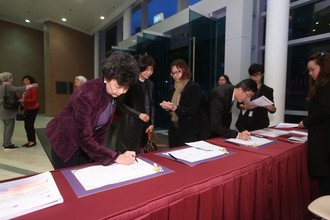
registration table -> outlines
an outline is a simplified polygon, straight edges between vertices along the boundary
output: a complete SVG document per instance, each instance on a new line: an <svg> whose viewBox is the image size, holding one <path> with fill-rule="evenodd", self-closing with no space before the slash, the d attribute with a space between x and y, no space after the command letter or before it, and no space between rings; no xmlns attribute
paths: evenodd
<svg viewBox="0 0 330 220"><path fill-rule="evenodd" d="M267 219L310 219L309 213L307 207L311 201L310 180L307 170L307 159L306 146L305 144L289 142L281 137L276 139L273 137L274 143L264 147L256 148L244 146L238 146L224 141L224 138L218 138L210 139L209 142L215 144L220 145L233 150L237 149L264 155L270 156L271 160L265 165L268 167L269 177L268 181L269 186L267 194L268 196L268 214Z"/></svg>
<svg viewBox="0 0 330 220"><path fill-rule="evenodd" d="M17 219L135 219L245 219L303 219L308 217L307 206L310 200L309 180L307 174L305 145L301 144L293 144L278 142L263 148L256 149L233 145L225 142L220 138L213 138L209 142L228 148L233 154L191 167L173 160L158 156L152 153L140 155L143 157L153 161L174 171L171 173L109 190L78 198L60 170L53 171L52 173L60 192L64 199L64 203L22 216Z"/></svg>

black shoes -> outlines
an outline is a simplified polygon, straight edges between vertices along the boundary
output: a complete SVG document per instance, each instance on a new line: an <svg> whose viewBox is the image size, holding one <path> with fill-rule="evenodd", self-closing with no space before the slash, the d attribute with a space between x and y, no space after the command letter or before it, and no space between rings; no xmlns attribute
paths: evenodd
<svg viewBox="0 0 330 220"><path fill-rule="evenodd" d="M36 146L36 142L29 142L27 143L22 145L22 147L28 147L26 148Z"/></svg>
<svg viewBox="0 0 330 220"><path fill-rule="evenodd" d="M13 150L18 149L18 146L17 146L13 144L9 146L3 146L4 150Z"/></svg>

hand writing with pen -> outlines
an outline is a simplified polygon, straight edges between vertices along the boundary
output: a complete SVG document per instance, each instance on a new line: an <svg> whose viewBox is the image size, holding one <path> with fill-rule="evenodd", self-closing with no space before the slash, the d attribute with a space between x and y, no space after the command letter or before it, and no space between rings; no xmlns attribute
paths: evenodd
<svg viewBox="0 0 330 220"><path fill-rule="evenodd" d="M244 141L249 140L251 139L250 136L251 135L249 131L245 130L241 132L238 134L238 135L237 139L246 140Z"/></svg>
<svg viewBox="0 0 330 220"><path fill-rule="evenodd" d="M123 164L128 164L126 165L133 164L135 160L137 162L139 161L136 158L136 152L134 151L129 151L123 143L121 143L124 148L127 151L124 153L119 155L115 161L116 163Z"/></svg>

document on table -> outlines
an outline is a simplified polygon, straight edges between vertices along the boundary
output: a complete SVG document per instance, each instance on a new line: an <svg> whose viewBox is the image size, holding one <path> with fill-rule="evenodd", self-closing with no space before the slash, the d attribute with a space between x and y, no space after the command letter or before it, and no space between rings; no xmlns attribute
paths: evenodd
<svg viewBox="0 0 330 220"><path fill-rule="evenodd" d="M72 173L86 191L91 190L105 186L119 183L132 180L154 174L160 172L164 171L161 167L156 164L151 164L137 157L138 162L134 162L134 163L130 165L126 165L114 163L108 166L99 165L91 166L84 168L79 169L71 170Z"/></svg>
<svg viewBox="0 0 330 220"><path fill-rule="evenodd" d="M295 137L297 136L291 136L293 137L289 137L288 140L293 142L300 143L305 143L307 140L307 136Z"/></svg>
<svg viewBox="0 0 330 220"><path fill-rule="evenodd" d="M268 97L262 96L258 98L251 101L250 102L250 103L255 105L258 106L264 107L265 106L273 105L274 103L267 98Z"/></svg>
<svg viewBox="0 0 330 220"><path fill-rule="evenodd" d="M204 141L197 141L199 142L194 142L186 143L191 146L182 149L167 151L168 152L163 152L162 154L167 156L171 156L171 155L178 160L185 161L192 163L212 158L226 154L228 154L228 152L225 148L219 147L215 145L210 144Z"/></svg>
<svg viewBox="0 0 330 220"><path fill-rule="evenodd" d="M9 219L13 218L29 213L49 207L61 203L63 203L63 199L59 191L51 173L50 172L47 172L26 178L16 180L2 183L0 185L0 219Z"/></svg>
<svg viewBox="0 0 330 220"><path fill-rule="evenodd" d="M297 134L303 136L308 136L308 133L305 131L289 130L291 131L288 131L292 134Z"/></svg>
<svg viewBox="0 0 330 220"><path fill-rule="evenodd" d="M273 142L273 140L269 140L265 138L256 137L254 136L250 136L250 140L243 140L231 138L225 140L228 142L234 143L236 144L248 146L253 147L259 147Z"/></svg>
<svg viewBox="0 0 330 220"><path fill-rule="evenodd" d="M263 129L257 130L250 132L254 135L264 136L269 137L276 137L284 135L287 135L291 133L289 131L285 131L271 128L265 128Z"/></svg>
<svg viewBox="0 0 330 220"><path fill-rule="evenodd" d="M277 128L291 128L298 127L298 124L294 123L279 123L279 124L274 127Z"/></svg>

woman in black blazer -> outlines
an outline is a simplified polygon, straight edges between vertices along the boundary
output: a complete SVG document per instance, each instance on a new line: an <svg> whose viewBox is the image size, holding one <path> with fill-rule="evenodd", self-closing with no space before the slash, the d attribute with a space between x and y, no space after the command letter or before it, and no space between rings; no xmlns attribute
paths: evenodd
<svg viewBox="0 0 330 220"><path fill-rule="evenodd" d="M184 145L187 142L195 141L199 140L199 110L201 99L201 89L199 85L194 82L190 80L191 76L191 73L185 61L181 59L177 59L172 63L170 67L171 75L174 81L174 86L170 90L169 94L172 100L168 101L163 101L160 105L163 109L170 112L170 122L168 134L169 138L169 147L175 147Z"/></svg>
<svg viewBox="0 0 330 220"><path fill-rule="evenodd" d="M308 165L309 175L319 180L320 192L321 195L330 195L330 145L329 141L330 133L330 104L329 100L330 94L330 54L325 52L321 53L317 53L312 55L308 60L307 68L310 76L310 89L308 97L309 101L308 116L299 123L299 128L308 128Z"/></svg>
<svg viewBox="0 0 330 220"><path fill-rule="evenodd" d="M272 114L276 112L275 104L262 107L257 106L250 103L237 103L237 107L241 110L236 123L236 128L240 131L246 130L250 131L265 128L269 126L269 121L268 112ZM263 80L264 70L263 66L259 64L252 64L249 68L249 72L250 78L256 82L258 90L251 99L252 100L256 99L262 96L264 96L270 100L270 101L274 102L273 93L273 89L263 84Z"/></svg>

